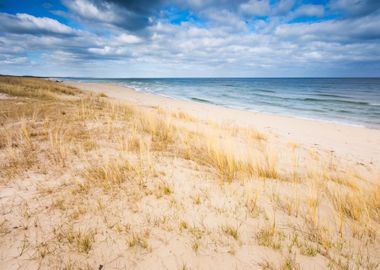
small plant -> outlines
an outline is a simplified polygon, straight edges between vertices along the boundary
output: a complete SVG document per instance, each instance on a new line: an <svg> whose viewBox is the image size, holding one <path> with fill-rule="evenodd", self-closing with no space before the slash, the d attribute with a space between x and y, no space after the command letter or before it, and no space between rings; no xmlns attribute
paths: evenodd
<svg viewBox="0 0 380 270"><path fill-rule="evenodd" d="M233 239L238 240L239 236L238 229L235 227L229 225L225 225L223 226L222 227L222 231L227 235L232 237Z"/></svg>
<svg viewBox="0 0 380 270"><path fill-rule="evenodd" d="M254 194L254 196L249 196L247 200L246 201L245 205L250 216L254 218L258 217L260 213L260 208L257 203L257 194Z"/></svg>
<svg viewBox="0 0 380 270"><path fill-rule="evenodd" d="M194 240L192 243L192 250L193 248L194 252L198 252L199 248L200 248L200 244L198 240Z"/></svg>
<svg viewBox="0 0 380 270"><path fill-rule="evenodd" d="M42 242L44 243L39 244L37 248L39 256L42 259L44 259L50 252L48 245L46 242Z"/></svg>
<svg viewBox="0 0 380 270"><path fill-rule="evenodd" d="M300 268L299 264L296 261L296 254L293 255L293 257L290 253L284 260L283 264L282 264L280 269L283 270L299 270Z"/></svg>
<svg viewBox="0 0 380 270"><path fill-rule="evenodd" d="M164 182L160 182L156 191L156 197L159 198L164 197L162 196L167 196L173 193L173 191L171 187L170 187L168 183Z"/></svg>
<svg viewBox="0 0 380 270"><path fill-rule="evenodd" d="M103 165L99 166L93 166L86 169L84 174L89 181L100 186L105 190L109 190L113 188L118 186L124 182L129 179L130 175L134 173L134 169L127 159L122 163L116 161L112 162L107 162Z"/></svg>
<svg viewBox="0 0 380 270"><path fill-rule="evenodd" d="M68 228L68 229L55 232L59 241L63 241L65 240L79 252L82 253L86 253L88 254L92 248L95 241L95 232L93 231L74 231L72 227Z"/></svg>
<svg viewBox="0 0 380 270"><path fill-rule="evenodd" d="M263 246L270 247L273 249L280 249L281 247L281 243L282 237L280 233L275 230L275 226L271 226L262 229L256 234L256 238L258 242L259 245Z"/></svg>
<svg viewBox="0 0 380 270"><path fill-rule="evenodd" d="M194 204L196 205L200 205L202 200L201 201L201 196L202 195L198 194L192 197L192 199Z"/></svg>
<svg viewBox="0 0 380 270"><path fill-rule="evenodd" d="M188 229L188 225L186 221L181 221L179 225L180 232L181 231Z"/></svg>
<svg viewBox="0 0 380 270"><path fill-rule="evenodd" d="M64 199L56 199L52 204L52 208L61 210L62 211L66 210L65 201Z"/></svg>
<svg viewBox="0 0 380 270"><path fill-rule="evenodd" d="M108 97L104 92L103 92L101 92L96 95L99 97L105 97L103 98Z"/></svg>
<svg viewBox="0 0 380 270"><path fill-rule="evenodd" d="M312 245L304 244L305 245L301 245L299 249L300 249L300 253L303 255L307 256L311 256L313 257L317 255L318 253L318 252L317 248L313 247Z"/></svg>
<svg viewBox="0 0 380 270"><path fill-rule="evenodd" d="M78 232L75 237L76 238L75 242L76 241L77 250L80 252L85 253L89 253L89 252L92 248L94 241L94 233L90 232L86 232L84 233Z"/></svg>
<svg viewBox="0 0 380 270"><path fill-rule="evenodd" d="M145 232L133 232L129 237L127 243L128 241L128 246L132 248L133 247L139 247L145 249L147 249L149 246L148 242L149 232L147 231L143 231Z"/></svg>
<svg viewBox="0 0 380 270"><path fill-rule="evenodd" d="M217 143L210 141L207 146L207 154L206 161L212 166L217 169L219 175L221 179L226 181L230 181L234 180L241 169L241 163L236 158L235 153L230 150L226 150L226 148Z"/></svg>
<svg viewBox="0 0 380 270"><path fill-rule="evenodd" d="M265 260L263 261L258 263L258 266L263 270L275 270L278 268L273 264L274 263L267 260Z"/></svg>

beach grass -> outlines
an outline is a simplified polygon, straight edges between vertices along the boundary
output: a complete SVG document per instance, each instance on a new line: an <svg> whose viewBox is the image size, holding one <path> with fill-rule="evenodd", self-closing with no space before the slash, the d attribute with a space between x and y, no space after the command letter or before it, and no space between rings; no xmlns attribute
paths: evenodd
<svg viewBox="0 0 380 270"><path fill-rule="evenodd" d="M105 93L96 94L44 79L0 76L0 83L0 118L0 268L9 269L16 267L49 269L53 268L96 269L101 265L109 269L142 267L179 268L185 265L189 268L238 268L293 269L311 266L338 269L377 269L380 265L379 251L380 205L380 177L374 166L365 171L356 164L346 160L332 160L330 153L309 153L310 149L293 142L281 145L273 142L272 135L252 128L226 125L198 119L189 112L173 111L163 108L148 108L114 100Z"/></svg>

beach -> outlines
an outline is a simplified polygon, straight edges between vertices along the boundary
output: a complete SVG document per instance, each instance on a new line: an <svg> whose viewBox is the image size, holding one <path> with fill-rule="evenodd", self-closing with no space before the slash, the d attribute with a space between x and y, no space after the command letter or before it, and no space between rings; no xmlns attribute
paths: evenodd
<svg viewBox="0 0 380 270"><path fill-rule="evenodd" d="M143 270L380 270L380 0L284 0L194 1L172 0L158 1L86 0L0 1L0 270L120 270L124 269Z"/></svg>
<svg viewBox="0 0 380 270"><path fill-rule="evenodd" d="M120 100L124 100L136 105L146 107L159 107L173 111L183 110L191 115L203 120L210 120L222 123L229 123L245 127L255 128L262 131L268 132L282 144L291 142L300 144L304 147L332 153L340 158L346 159L355 162L380 166L380 130L354 126L337 123L331 123L320 121L270 114L249 112L235 109L231 109L209 104L185 101L156 95L139 91L123 86L105 83L81 83L72 81L66 83L84 90L93 91L99 93L105 93L110 97Z"/></svg>
<svg viewBox="0 0 380 270"><path fill-rule="evenodd" d="M379 130L340 124L232 109L214 105L174 99L146 93L123 86L103 83L58 82L46 79L0 76L0 269L375 269L379 268L380 226Z"/></svg>

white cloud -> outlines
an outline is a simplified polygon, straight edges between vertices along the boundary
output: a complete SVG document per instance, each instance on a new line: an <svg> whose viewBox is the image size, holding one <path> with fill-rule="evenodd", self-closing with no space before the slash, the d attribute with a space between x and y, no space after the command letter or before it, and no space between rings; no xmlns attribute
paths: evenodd
<svg viewBox="0 0 380 270"><path fill-rule="evenodd" d="M9 58L1 60L0 58L0 64L13 65L26 64L30 61L29 60L27 57L18 57L14 58Z"/></svg>
<svg viewBox="0 0 380 270"><path fill-rule="evenodd" d="M283 15L290 11L293 6L294 6L295 0L279 0L279 2L275 5L274 6L272 10L272 14L281 15Z"/></svg>
<svg viewBox="0 0 380 270"><path fill-rule="evenodd" d="M356 16L369 14L374 12L380 8L380 1L378 0L331 0L330 5L331 9L343 11L343 12Z"/></svg>
<svg viewBox="0 0 380 270"><path fill-rule="evenodd" d="M314 5L310 4L308 5L303 5L298 8L294 13L294 16L297 17L320 17L324 15L324 7L321 5Z"/></svg>
<svg viewBox="0 0 380 270"><path fill-rule="evenodd" d="M92 53L98 54L105 55L113 53L113 49L111 47L107 46L106 46L102 48L89 48L88 51Z"/></svg>
<svg viewBox="0 0 380 270"><path fill-rule="evenodd" d="M91 76L153 76L157 75L170 76L178 75L211 76L223 76L296 75L300 76L305 75L306 69L319 70L327 65L332 68L352 65L357 62L369 62L380 61L380 29L377 22L380 21L380 13L347 19L343 18L318 22L296 23L288 24L289 20L297 16L321 16L329 10L317 5L303 5L291 13L295 1L283 0L272 5L273 10L267 10L268 1L249 1L235 6L235 10L227 8L227 0L223 1L223 8L218 9L211 5L216 0L209 0L207 9L197 12L203 23L193 21L183 22L179 25L171 24L166 19L154 18L148 26L140 31L125 30L117 27L109 28L102 23L114 20L117 16L106 18L100 9L98 4L89 0L73 0L77 13L92 19L103 20L99 23L91 23L94 27L79 31L50 18L40 18L25 14L12 15L0 13L0 29L7 30L0 33L0 73L8 70L13 59L27 59L29 52L42 51L43 55L39 62L46 72L50 72L49 65L56 64L55 70L58 74L64 68L73 75L84 75L85 70ZM249 15L268 14L269 18L264 20L253 19ZM104 11L111 11L114 16L117 11L110 7ZM25 63L25 68L31 68L31 64ZM202 5L200 0L192 5ZM80 24L83 18L77 19Z"/></svg>
<svg viewBox="0 0 380 270"><path fill-rule="evenodd" d="M240 10L245 14L256 16L265 16L269 14L270 6L268 0L251 0L247 2L240 5Z"/></svg>
<svg viewBox="0 0 380 270"><path fill-rule="evenodd" d="M12 15L4 13L0 13L0 29L6 32L9 31L9 32L24 33L38 34L39 32L44 33L69 34L74 34L80 31L75 30L70 27L59 22L57 20L45 17L36 17L28 14L22 13L17 13L16 15Z"/></svg>
<svg viewBox="0 0 380 270"><path fill-rule="evenodd" d="M208 12L204 15L210 22L213 26L218 26L218 28L224 29L228 31L235 32L247 31L247 27L245 21L241 17L236 14L226 10L213 10L212 12Z"/></svg>
<svg viewBox="0 0 380 270"><path fill-rule="evenodd" d="M33 29L33 28L50 30L50 31L58 33L73 33L74 31L73 29L53 19L44 17L40 18L30 15L22 13L20 15L19 13L15 15L19 19L20 26L27 28Z"/></svg>
<svg viewBox="0 0 380 270"><path fill-rule="evenodd" d="M153 4L149 4L149 0L129 1L116 1L110 0L106 1L90 0L62 0L64 5L68 8L70 12L65 14L67 17L74 18L82 23L86 23L88 27L95 29L100 28L112 28L110 29L119 28L134 31L142 29L151 23L151 19L148 15L152 12L154 12L154 9L149 9L150 6L155 6ZM152 2L156 4L160 2Z"/></svg>
<svg viewBox="0 0 380 270"><path fill-rule="evenodd" d="M380 38L380 29L377 22L380 20L380 13L379 15L369 16L355 19L337 20L333 20L314 23L283 24L278 26L275 31L274 34L284 39L288 39L312 40L339 42L363 42L367 40L374 40Z"/></svg>
<svg viewBox="0 0 380 270"><path fill-rule="evenodd" d="M116 16L111 7L109 4L106 4L104 8L101 10L93 3L87 0L64 0L64 4L69 8L74 11L79 15L85 18L99 20L99 21L110 22L114 21Z"/></svg>
<svg viewBox="0 0 380 270"><path fill-rule="evenodd" d="M142 39L140 37L133 35L123 33L115 38L116 42L120 43L121 44L133 44L142 42Z"/></svg>

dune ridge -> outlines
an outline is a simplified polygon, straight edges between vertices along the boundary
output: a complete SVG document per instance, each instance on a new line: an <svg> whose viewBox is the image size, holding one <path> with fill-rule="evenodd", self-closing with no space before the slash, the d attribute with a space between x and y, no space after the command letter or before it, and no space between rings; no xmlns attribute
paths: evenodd
<svg viewBox="0 0 380 270"><path fill-rule="evenodd" d="M202 106L134 92L113 85L69 83L72 85L31 78L0 77L0 181L0 268L45 269L148 269L232 269L377 269L379 265L380 186L377 137L378 131L348 127L337 127L324 138L316 141L318 134L302 139L305 135L315 132L292 124L306 122L297 119L283 124L283 118L268 116L247 118L245 113L202 104ZM342 134L346 137L330 138L330 134ZM367 135L363 142L358 139L363 134ZM344 144L347 139L352 141L352 145Z"/></svg>

